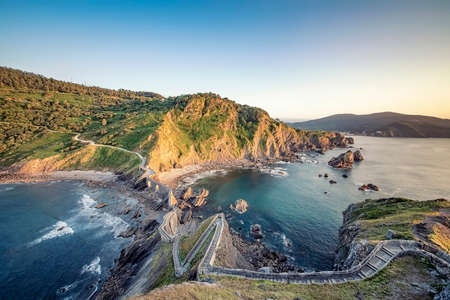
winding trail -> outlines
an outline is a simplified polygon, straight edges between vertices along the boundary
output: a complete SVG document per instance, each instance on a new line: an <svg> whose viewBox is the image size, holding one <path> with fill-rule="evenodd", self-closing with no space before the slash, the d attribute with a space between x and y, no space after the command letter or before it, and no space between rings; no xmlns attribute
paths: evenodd
<svg viewBox="0 0 450 300"><path fill-rule="evenodd" d="M219 246L222 236L225 218L223 214L217 214L213 220L186 257L184 264L181 263L178 252L179 244L179 236L175 237L173 245L173 257L176 277L181 277L183 273L187 271L190 263L206 240L212 230L215 229L214 236L209 244L206 252L199 265L197 274L199 279L199 275L227 276L231 276L255 280L268 280L277 282L281 282L301 284L334 284L367 279L372 277L387 266L391 261L398 257L406 255L412 255L426 257L430 259L432 263L450 268L450 257L447 253L430 248L420 242L409 240L388 240L379 242L367 257L359 264L347 270L337 271L327 271L300 273L296 272L280 273L255 271L240 269L234 269L216 266L214 264L217 247Z"/></svg>
<svg viewBox="0 0 450 300"><path fill-rule="evenodd" d="M98 144L91 140L87 140L81 139L79 138L80 134L81 133L78 133L72 138L76 141L87 144L95 146L111 148L111 149L115 149L127 152L133 154L137 155L141 162L139 166L139 169L144 171L144 174L140 177L142 178L147 177L154 174L155 172L151 169L146 166L146 160L140 153L133 151L128 150L120 147L109 145L102 144ZM51 131L53 130L47 129Z"/></svg>

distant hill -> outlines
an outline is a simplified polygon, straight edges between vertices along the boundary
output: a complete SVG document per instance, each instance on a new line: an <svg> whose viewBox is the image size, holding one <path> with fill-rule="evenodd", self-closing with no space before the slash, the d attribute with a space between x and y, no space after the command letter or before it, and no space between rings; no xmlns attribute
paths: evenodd
<svg viewBox="0 0 450 300"><path fill-rule="evenodd" d="M338 114L310 121L290 123L292 127L300 129L317 130L333 130L347 132L364 135L388 137L441 137L450 138L450 119L444 119L433 117L418 115L409 115L390 112L383 112L365 115L345 114Z"/></svg>

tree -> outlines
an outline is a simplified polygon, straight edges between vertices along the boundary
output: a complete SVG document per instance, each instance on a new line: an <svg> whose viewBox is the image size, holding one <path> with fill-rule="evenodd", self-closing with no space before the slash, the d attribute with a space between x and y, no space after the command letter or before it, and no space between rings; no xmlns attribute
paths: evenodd
<svg viewBox="0 0 450 300"><path fill-rule="evenodd" d="M107 122L107 120L106 119L102 119L102 125L105 126L106 126Z"/></svg>

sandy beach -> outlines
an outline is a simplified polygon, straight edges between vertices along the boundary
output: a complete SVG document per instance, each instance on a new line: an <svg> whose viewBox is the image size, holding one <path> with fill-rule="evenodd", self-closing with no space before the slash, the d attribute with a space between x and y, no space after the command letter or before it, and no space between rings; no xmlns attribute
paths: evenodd
<svg viewBox="0 0 450 300"><path fill-rule="evenodd" d="M77 180L94 182L105 183L115 181L118 176L111 172L96 171L90 170L74 170L72 171L56 171L48 173L32 174L23 174L13 173L5 171L0 173L0 184L17 183L27 183L40 182L60 180Z"/></svg>

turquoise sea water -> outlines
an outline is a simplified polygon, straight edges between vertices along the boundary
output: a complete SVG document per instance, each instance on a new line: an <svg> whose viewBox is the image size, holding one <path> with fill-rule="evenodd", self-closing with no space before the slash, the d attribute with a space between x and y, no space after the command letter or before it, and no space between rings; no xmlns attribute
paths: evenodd
<svg viewBox="0 0 450 300"><path fill-rule="evenodd" d="M197 187L204 187L210 190L210 196L207 205L198 212L205 216L221 210L230 215L227 219L233 229L250 239L250 225L257 223L261 225L264 235L263 242L271 248L287 254L293 263L308 270L328 270L332 268L338 237L338 230L342 223L342 213L349 204L369 198L376 198L396 196L422 200L440 198L450 198L450 139L417 139L393 138L355 137L355 147L361 147L365 160L355 165L353 169L345 171L332 169L327 164L330 158L346 151L346 149L334 149L323 155L318 154L307 156L304 163L284 164L274 164L271 169L284 170L289 175L283 176L264 173L256 170L237 170L204 178L195 183ZM249 205L248 211L241 215L229 209L229 205L239 198L245 199ZM358 187L365 183L372 183L379 186L381 190L377 192L359 192ZM319 178L318 174L328 173L329 179ZM330 179L337 180L337 184L329 184ZM345 172L349 178L341 177Z"/></svg>
<svg viewBox="0 0 450 300"><path fill-rule="evenodd" d="M125 206L134 207L138 205L136 200L117 196L112 191L96 188L92 188L76 182L55 182L51 183L0 185L0 299L87 299L101 287L120 252L131 240L116 237L133 222L129 216L118 216ZM94 206L102 201L109 204L105 207L97 210Z"/></svg>

